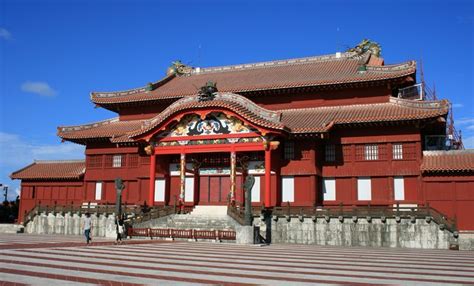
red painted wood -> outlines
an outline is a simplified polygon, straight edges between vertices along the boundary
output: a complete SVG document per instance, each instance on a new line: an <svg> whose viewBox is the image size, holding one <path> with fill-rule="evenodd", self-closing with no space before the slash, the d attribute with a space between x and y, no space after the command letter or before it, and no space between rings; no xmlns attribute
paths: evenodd
<svg viewBox="0 0 474 286"><path fill-rule="evenodd" d="M156 158L156 154L155 156L154 154L150 156L150 172L149 179L150 177L149 185L148 204L150 206L154 205L154 200L155 186Z"/></svg>

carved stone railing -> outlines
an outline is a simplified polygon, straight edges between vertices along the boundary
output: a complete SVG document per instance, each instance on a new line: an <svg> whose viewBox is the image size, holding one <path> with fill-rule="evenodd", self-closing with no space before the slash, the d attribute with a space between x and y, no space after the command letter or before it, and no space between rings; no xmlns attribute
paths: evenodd
<svg viewBox="0 0 474 286"><path fill-rule="evenodd" d="M286 206L273 208L272 215L275 221L279 217L284 217L289 220L293 217L297 217L301 220L306 217L311 217L314 221L319 218L328 220L332 218L337 218L341 220L348 218L355 220L358 218L365 218L370 221L373 218L380 218L383 222L388 218L394 218L398 223L403 219L409 219L414 223L418 219L422 218L428 222L433 221L439 225L440 229L445 229L457 235L457 230L456 219L450 218L428 205L415 207L411 206L408 207L396 205L397 206L371 206L370 204L365 206L344 205L319 207L304 207L290 206L289 204Z"/></svg>
<svg viewBox="0 0 474 286"><path fill-rule="evenodd" d="M23 222L25 226L29 221L33 220L36 215L43 213L67 213L67 212L80 214L85 213L89 213L99 215L103 214L108 215L115 212L115 204L95 204L90 202L79 205L78 204L60 205L55 204L51 205L41 205L41 202L28 212L25 211ZM181 209L174 206L155 206L151 208L149 207L137 205L128 205L122 204L122 212L126 214L129 217L128 221L130 224L144 222L153 219L177 213L186 213L191 211L193 207L186 207Z"/></svg>
<svg viewBox="0 0 474 286"><path fill-rule="evenodd" d="M241 225L245 225L245 207L239 204L234 204L236 205L229 204L227 208L227 214L231 217ZM259 216L261 214L262 208L260 207L252 207L252 214L255 218L255 216Z"/></svg>

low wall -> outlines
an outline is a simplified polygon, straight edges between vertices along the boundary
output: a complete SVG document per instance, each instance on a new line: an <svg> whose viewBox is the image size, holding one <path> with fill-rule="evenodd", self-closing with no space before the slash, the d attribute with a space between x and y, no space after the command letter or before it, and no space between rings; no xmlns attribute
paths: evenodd
<svg viewBox="0 0 474 286"><path fill-rule="evenodd" d="M314 221L310 218L297 218L293 217L289 221L285 218L271 219L271 239L272 243L289 243L322 245L343 246L391 247L406 248L449 249L450 245L460 243L449 231L440 229L439 225L432 221L428 222L423 219L409 220L411 219L401 219L397 222L396 218L386 218L384 222L379 218L374 218L369 221L365 218L351 219L345 219L331 218L328 222L324 219L318 219ZM260 223L264 227L264 222Z"/></svg>
<svg viewBox="0 0 474 286"><path fill-rule="evenodd" d="M74 235L83 235L82 225L85 215L83 214L69 212L64 214L60 213L55 214L51 213L42 213L35 216L32 220L28 222L24 229L25 233L40 234L51 234ZM106 237L115 238L116 234L115 215L113 214L108 215L100 214L101 215L91 214L92 225L93 225L91 233L92 237Z"/></svg>
<svg viewBox="0 0 474 286"><path fill-rule="evenodd" d="M0 224L0 233L7 233L14 234L23 232L24 228L21 224Z"/></svg>

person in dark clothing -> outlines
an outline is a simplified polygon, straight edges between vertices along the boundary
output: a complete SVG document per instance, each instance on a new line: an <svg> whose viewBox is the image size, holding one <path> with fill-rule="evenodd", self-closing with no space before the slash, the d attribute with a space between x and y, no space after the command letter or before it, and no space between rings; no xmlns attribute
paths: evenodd
<svg viewBox="0 0 474 286"><path fill-rule="evenodd" d="M116 243L114 244L122 244L122 235L124 231L124 224L122 219L118 216L116 218L116 234L117 232Z"/></svg>

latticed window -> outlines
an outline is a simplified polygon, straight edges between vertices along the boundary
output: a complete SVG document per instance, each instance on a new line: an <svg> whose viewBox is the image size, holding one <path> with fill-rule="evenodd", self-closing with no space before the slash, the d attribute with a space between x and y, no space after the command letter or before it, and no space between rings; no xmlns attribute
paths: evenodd
<svg viewBox="0 0 474 286"><path fill-rule="evenodd" d="M352 145L343 145L342 148L342 157L344 162L349 162L353 160Z"/></svg>
<svg viewBox="0 0 474 286"><path fill-rule="evenodd" d="M334 144L329 144L325 145L325 161L328 162L334 162L336 159L336 149Z"/></svg>
<svg viewBox="0 0 474 286"><path fill-rule="evenodd" d="M403 158L403 144L399 143L392 145L392 158L395 160L402 160Z"/></svg>
<svg viewBox="0 0 474 286"><path fill-rule="evenodd" d="M139 163L139 158L138 154L129 154L129 166L132 167L137 167Z"/></svg>
<svg viewBox="0 0 474 286"><path fill-rule="evenodd" d="M287 160L291 160L295 158L295 149L294 142L290 141L286 141L284 145L284 159Z"/></svg>
<svg viewBox="0 0 474 286"><path fill-rule="evenodd" d="M374 144L367 144L369 145L365 145L364 151L365 149L364 156L365 160L378 160L379 158L379 154L378 145Z"/></svg>
<svg viewBox="0 0 474 286"><path fill-rule="evenodd" d="M102 155L90 155L92 156L88 156L87 161L87 167L90 168L101 168L102 166Z"/></svg>
<svg viewBox="0 0 474 286"><path fill-rule="evenodd" d="M115 155L113 156L112 167L117 168L122 167L122 155Z"/></svg>

